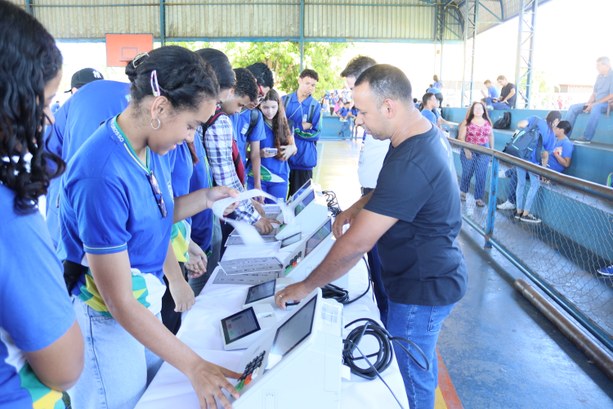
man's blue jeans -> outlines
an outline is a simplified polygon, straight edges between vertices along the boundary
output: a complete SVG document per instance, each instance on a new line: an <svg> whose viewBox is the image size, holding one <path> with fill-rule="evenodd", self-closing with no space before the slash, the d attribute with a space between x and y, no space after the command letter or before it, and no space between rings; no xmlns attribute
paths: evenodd
<svg viewBox="0 0 613 409"><path fill-rule="evenodd" d="M584 131L583 136L586 140L591 141L595 133L598 122L600 118L601 114L606 112L607 103L602 103L598 104L594 104L590 112L587 125ZM575 122L578 115L583 112L584 103L579 104L575 104L571 106L566 114L564 119L568 121L574 129ZM570 137L573 131L571 129L571 132L568 136Z"/></svg>
<svg viewBox="0 0 613 409"><path fill-rule="evenodd" d="M475 201L479 199L484 200L485 188L488 166L490 161L490 157L489 155L472 152L471 151L472 159L468 159L465 154L465 150L461 149L460 157L462 168L462 173L460 185L460 190L466 194L470 188L470 184L473 174L475 175L475 191L474 195Z"/></svg>
<svg viewBox="0 0 613 409"><path fill-rule="evenodd" d="M434 409L435 394L438 378L438 371L436 351L437 340L444 320L450 313L455 304L440 306L426 306L395 303L389 299L388 306L387 328L392 336L405 338L410 340L419 346L425 354L429 362L429 370L425 371L421 368L399 347L395 345L394 349L404 383L409 403L410 409ZM413 347L406 343L401 342L420 362L424 359Z"/></svg>

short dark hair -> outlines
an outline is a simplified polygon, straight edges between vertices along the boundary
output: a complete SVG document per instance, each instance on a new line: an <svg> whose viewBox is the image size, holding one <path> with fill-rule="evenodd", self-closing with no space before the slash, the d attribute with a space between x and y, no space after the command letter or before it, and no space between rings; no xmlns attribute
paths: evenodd
<svg viewBox="0 0 613 409"><path fill-rule="evenodd" d="M46 151L43 133L45 118L45 86L57 76L62 66L62 56L52 36L39 21L19 7L4 1L0 1L0 100L2 104L0 120L0 162L0 183L14 192L13 207L17 213L29 213L37 211L38 197L46 194L50 179L62 173L65 168L64 162L57 156ZM31 160L25 158L32 154Z"/></svg>
<svg viewBox="0 0 613 409"><path fill-rule="evenodd" d="M430 92L426 92L422 97L422 105L425 107L427 103L435 94Z"/></svg>
<svg viewBox="0 0 613 409"><path fill-rule="evenodd" d="M230 62L226 54L219 50L211 48L204 48L195 52L209 65L210 65L216 76L220 89L232 89L236 84L236 78Z"/></svg>
<svg viewBox="0 0 613 409"><path fill-rule="evenodd" d="M356 78L367 69L371 67L377 63L373 58L359 55L350 60L346 67L340 74L342 78L350 77L354 77Z"/></svg>
<svg viewBox="0 0 613 409"><path fill-rule="evenodd" d="M317 81L319 81L319 77L317 72L315 70L311 69L304 69L300 74L300 76L298 77L302 78L309 77Z"/></svg>
<svg viewBox="0 0 613 409"><path fill-rule="evenodd" d="M499 75L497 78L497 80L507 80L507 78L503 75Z"/></svg>
<svg viewBox="0 0 613 409"><path fill-rule="evenodd" d="M125 72L131 83L130 91L132 100L137 104L146 96L153 95L152 82L152 73L155 69L161 95L166 97L174 109L196 109L204 99L216 99L219 93L219 86L213 71L196 53L179 46L164 46L137 56L126 67Z"/></svg>
<svg viewBox="0 0 613 409"><path fill-rule="evenodd" d="M554 110L555 111L550 111L546 117L546 121L549 127L552 128L553 121L557 119L560 120L561 120L562 117L560 111Z"/></svg>
<svg viewBox="0 0 613 409"><path fill-rule="evenodd" d="M251 102L255 102L257 99L259 91L256 79L253 75L248 69L244 68L238 68L234 70L236 77L236 84L234 88L234 94L240 97L247 96Z"/></svg>
<svg viewBox="0 0 613 409"><path fill-rule="evenodd" d="M363 83L368 83L377 100L379 106L386 98L402 100L408 102L412 102L412 87L409 80L406 76L399 68L386 64L378 64L369 68L362 73L356 81L355 86L359 86Z"/></svg>
<svg viewBox="0 0 613 409"><path fill-rule="evenodd" d="M273 74L270 68L266 64L261 62L257 62L248 66L247 69L253 74L256 79L258 85L265 86L263 87L273 88L274 84L274 79Z"/></svg>
<svg viewBox="0 0 613 409"><path fill-rule="evenodd" d="M563 130L565 135L569 135L572 130L572 127L569 121L563 120L559 122L556 127Z"/></svg>

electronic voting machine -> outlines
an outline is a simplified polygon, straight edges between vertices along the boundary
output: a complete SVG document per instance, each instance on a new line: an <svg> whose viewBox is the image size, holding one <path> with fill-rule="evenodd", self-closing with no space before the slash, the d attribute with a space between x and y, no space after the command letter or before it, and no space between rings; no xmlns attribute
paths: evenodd
<svg viewBox="0 0 613 409"><path fill-rule="evenodd" d="M275 328L264 335L259 342L246 351L238 371L242 373L235 386L242 396L233 402L233 409L281 408L304 409L331 409L340 407L341 395L342 305L335 301L322 299L321 290L317 289L291 310L290 315L280 322Z"/></svg>

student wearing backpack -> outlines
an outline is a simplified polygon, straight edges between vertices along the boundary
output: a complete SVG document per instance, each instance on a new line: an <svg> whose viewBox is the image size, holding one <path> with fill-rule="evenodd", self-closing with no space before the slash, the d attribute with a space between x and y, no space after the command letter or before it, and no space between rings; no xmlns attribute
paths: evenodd
<svg viewBox="0 0 613 409"><path fill-rule="evenodd" d="M561 119L561 115L559 111L550 111L545 120L535 116L529 118L518 123L518 128L536 128L540 135L540 140L534 148L528 155L521 153L521 157L537 165L547 167L549 159L549 154L553 151L556 140L553 129L557 126ZM528 172L523 168L516 166L517 174L516 203L516 211L515 218L524 222L536 224L541 223L541 220L530 212L533 202L540 185L540 176L534 173ZM530 180L530 188L525 196L526 173Z"/></svg>
<svg viewBox="0 0 613 409"><path fill-rule="evenodd" d="M460 156L462 167L462 174L460 186L460 192L461 200L465 201L473 174L475 175L475 204L479 207L485 207L484 196L487 171L490 160L490 155L470 151L469 149L462 149ZM491 121L485 106L482 102L474 102L468 111L465 120L459 125L458 140L489 148L494 148L494 136Z"/></svg>
<svg viewBox="0 0 613 409"><path fill-rule="evenodd" d="M283 101L289 125L292 127L296 146L298 150L296 154L290 158L289 195L291 195L307 181L312 178L312 170L317 164L317 149L316 145L319 138L321 127L320 123L321 113L321 104L311 96L319 79L317 72L311 69L304 69L298 80L299 85L297 91L283 97Z"/></svg>

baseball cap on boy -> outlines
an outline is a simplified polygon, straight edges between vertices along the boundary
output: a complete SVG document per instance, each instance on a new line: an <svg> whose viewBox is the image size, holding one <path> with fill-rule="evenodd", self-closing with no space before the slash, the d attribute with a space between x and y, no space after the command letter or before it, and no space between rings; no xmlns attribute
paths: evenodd
<svg viewBox="0 0 613 409"><path fill-rule="evenodd" d="M96 80L100 80L104 79L103 75L98 71L92 68L84 68L74 73L71 79L71 89L65 91L66 93L71 92L73 88L79 89L79 88L88 83Z"/></svg>

